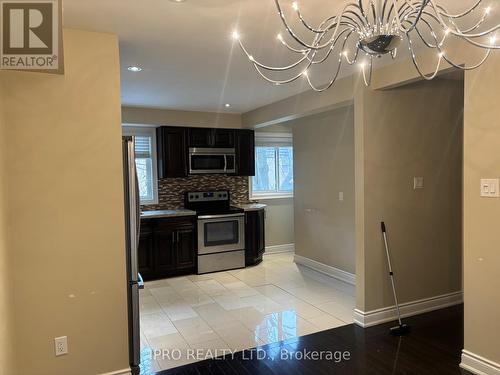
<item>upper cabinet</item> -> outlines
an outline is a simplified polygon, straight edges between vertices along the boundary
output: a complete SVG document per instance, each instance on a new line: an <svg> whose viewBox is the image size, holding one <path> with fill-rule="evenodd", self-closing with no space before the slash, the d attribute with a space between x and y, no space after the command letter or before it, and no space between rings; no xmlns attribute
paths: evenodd
<svg viewBox="0 0 500 375"><path fill-rule="evenodd" d="M160 179L174 177L187 177L188 173L188 157L186 133L186 129L177 127L161 127L157 129L157 146L158 168L158 175Z"/></svg>
<svg viewBox="0 0 500 375"><path fill-rule="evenodd" d="M237 175L242 176L255 176L255 134L253 130L238 130L236 133L236 153Z"/></svg>
<svg viewBox="0 0 500 375"><path fill-rule="evenodd" d="M254 131L243 129L224 129L202 128L170 127L161 127L157 129L158 175L160 179L166 178L187 177L189 174L189 148L222 148L235 149L236 159L236 175L241 176L255 176L255 136Z"/></svg>
<svg viewBox="0 0 500 375"><path fill-rule="evenodd" d="M200 128L188 128L188 144L189 148L235 148L235 130L231 129L222 129Z"/></svg>

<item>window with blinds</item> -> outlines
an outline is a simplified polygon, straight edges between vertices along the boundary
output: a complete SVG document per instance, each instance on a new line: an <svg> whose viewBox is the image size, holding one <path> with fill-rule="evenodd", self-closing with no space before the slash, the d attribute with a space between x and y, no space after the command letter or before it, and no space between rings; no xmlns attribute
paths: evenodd
<svg viewBox="0 0 500 375"><path fill-rule="evenodd" d="M133 136L135 141L135 157L140 199L142 205L155 204L158 202L157 197L157 184L156 161L156 132L154 128L128 127L124 127L124 135Z"/></svg>
<svg viewBox="0 0 500 375"><path fill-rule="evenodd" d="M258 133L256 136L256 151L255 149L256 174L251 181L252 188L251 190L253 198L274 197L284 197L293 196L293 150L291 134L272 134Z"/></svg>

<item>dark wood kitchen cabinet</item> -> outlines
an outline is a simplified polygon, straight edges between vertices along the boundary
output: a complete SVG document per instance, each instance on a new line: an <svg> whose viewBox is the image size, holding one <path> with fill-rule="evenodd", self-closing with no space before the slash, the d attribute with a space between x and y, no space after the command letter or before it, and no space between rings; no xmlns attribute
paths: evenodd
<svg viewBox="0 0 500 375"><path fill-rule="evenodd" d="M196 255L195 240L196 236L195 223L195 216L191 217L167 218L153 218L141 221L141 229L140 242L138 251L139 265L139 271L145 280L150 280L194 273L196 266Z"/></svg>
<svg viewBox="0 0 500 375"><path fill-rule="evenodd" d="M236 132L236 136L237 174L239 176L255 176L255 132L252 130L248 130L239 130Z"/></svg>
<svg viewBox="0 0 500 375"><path fill-rule="evenodd" d="M235 130L231 129L198 128L188 128L188 147L191 148L235 148Z"/></svg>
<svg viewBox="0 0 500 375"><path fill-rule="evenodd" d="M153 228L151 220L145 220L141 221L140 238L138 250L138 267L142 277L146 279L150 279L154 274L155 271L154 266L154 254L153 250L154 246L153 239Z"/></svg>
<svg viewBox="0 0 500 375"><path fill-rule="evenodd" d="M157 130L157 148L158 170L158 178L187 177L188 175L188 161L187 138L187 129L179 127L159 127Z"/></svg>
<svg viewBox="0 0 500 375"><path fill-rule="evenodd" d="M265 209L254 211L249 211L245 213L245 244L246 252L245 250L246 266L250 266L258 264L262 261L262 258L265 251Z"/></svg>

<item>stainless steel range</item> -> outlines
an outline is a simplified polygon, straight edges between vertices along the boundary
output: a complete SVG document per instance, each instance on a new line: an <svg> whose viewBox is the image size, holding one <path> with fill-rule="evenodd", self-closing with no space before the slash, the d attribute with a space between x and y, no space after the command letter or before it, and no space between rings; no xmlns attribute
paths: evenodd
<svg viewBox="0 0 500 375"><path fill-rule="evenodd" d="M187 192L185 195L185 208L196 211L198 216L198 274L241 268L245 268L245 218L243 210L235 207L230 207L230 191L224 191Z"/></svg>

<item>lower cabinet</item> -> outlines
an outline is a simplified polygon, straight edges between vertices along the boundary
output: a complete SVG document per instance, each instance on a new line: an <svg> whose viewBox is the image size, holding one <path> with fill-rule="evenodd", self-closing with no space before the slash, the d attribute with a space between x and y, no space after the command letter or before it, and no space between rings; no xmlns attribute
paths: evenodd
<svg viewBox="0 0 500 375"><path fill-rule="evenodd" d="M141 221L141 230L139 247L138 252L138 262L139 270L144 280L150 280L194 273L196 268L195 243L195 217L167 218L149 219Z"/></svg>
<svg viewBox="0 0 500 375"><path fill-rule="evenodd" d="M262 261L262 258L265 251L265 209L255 211L248 211L245 215L245 241L246 243L245 248L246 266L250 266L258 264Z"/></svg>

